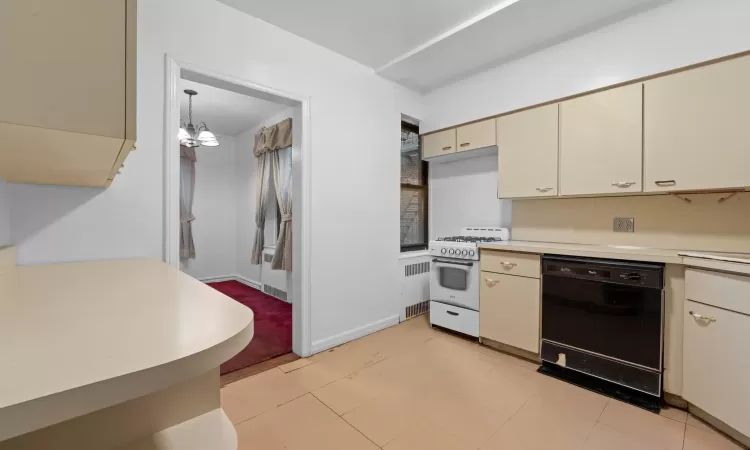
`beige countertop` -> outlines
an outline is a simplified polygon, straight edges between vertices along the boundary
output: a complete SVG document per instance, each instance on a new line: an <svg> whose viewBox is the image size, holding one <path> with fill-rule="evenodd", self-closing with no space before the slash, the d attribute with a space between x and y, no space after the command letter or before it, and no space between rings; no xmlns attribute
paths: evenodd
<svg viewBox="0 0 750 450"><path fill-rule="evenodd" d="M571 244L546 242L518 241L512 240L503 242L479 244L479 249L513 251L526 253L547 254L559 254L575 256L630 260L680 264L719 270L723 270L750 274L750 254L728 253L719 253L651 248L631 246Z"/></svg>
<svg viewBox="0 0 750 450"><path fill-rule="evenodd" d="M0 441L159 390L216 368L247 345L253 334L253 312L222 294L160 261L142 259L19 267L9 270L0 270L0 427Z"/></svg>

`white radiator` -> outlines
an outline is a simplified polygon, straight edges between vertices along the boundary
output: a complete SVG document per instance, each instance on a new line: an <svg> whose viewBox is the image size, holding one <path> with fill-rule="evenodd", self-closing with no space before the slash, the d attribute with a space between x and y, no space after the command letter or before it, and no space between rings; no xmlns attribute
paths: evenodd
<svg viewBox="0 0 750 450"><path fill-rule="evenodd" d="M403 321L414 316L429 312L429 296L430 274L431 257L427 255L410 257L403 257L399 260L401 285L401 303L400 320Z"/></svg>
<svg viewBox="0 0 750 450"><path fill-rule="evenodd" d="M261 272L261 277L262 291L270 295L291 304L291 299L288 294L288 280L289 272L282 270L273 270L271 267L271 263L273 256L273 250L263 250L263 260Z"/></svg>

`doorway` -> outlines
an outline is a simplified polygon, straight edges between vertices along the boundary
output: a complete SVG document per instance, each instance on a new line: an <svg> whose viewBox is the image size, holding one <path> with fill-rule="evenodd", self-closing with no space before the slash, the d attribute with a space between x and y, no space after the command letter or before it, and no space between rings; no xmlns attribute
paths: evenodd
<svg viewBox="0 0 750 450"><path fill-rule="evenodd" d="M289 350L301 357L310 356L309 295L309 210L310 206L309 101L306 97L282 92L256 83L219 74L167 57L165 70L166 84L164 142L165 184L165 242L164 257L167 262L253 309L255 313L255 334L248 347L222 367L222 372L230 372L265 361ZM255 215L257 208L257 159L254 153L256 136L262 129L274 126L288 119L292 126L291 146L276 159L276 173L289 171L287 183L279 177L275 183L272 174L265 212L265 223L262 230L263 246L255 245L257 226ZM186 108L180 111L181 103L188 103L187 89L193 93L193 121L197 127L203 121L216 136L218 146L193 147L186 154L194 159L192 229L194 253L190 254L180 242L181 229L185 221L183 194L183 213L181 217L181 188L184 183L185 147L181 146L178 133ZM290 223L291 245L285 255L293 262L282 269L280 261L274 261L279 234L285 222ZM279 207L276 185L291 198L291 215L282 202ZM256 115L247 114L243 123L242 109L231 109L242 103Z"/></svg>

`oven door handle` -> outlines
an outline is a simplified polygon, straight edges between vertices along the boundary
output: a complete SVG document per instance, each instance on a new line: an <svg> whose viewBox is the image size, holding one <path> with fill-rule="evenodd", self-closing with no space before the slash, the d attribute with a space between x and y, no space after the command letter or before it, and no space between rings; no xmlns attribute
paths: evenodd
<svg viewBox="0 0 750 450"><path fill-rule="evenodd" d="M435 263L447 264L454 265L459 265L463 266L472 267L474 263L473 262L469 262L457 261L456 262L443 260L436 258L435 257L432 261Z"/></svg>

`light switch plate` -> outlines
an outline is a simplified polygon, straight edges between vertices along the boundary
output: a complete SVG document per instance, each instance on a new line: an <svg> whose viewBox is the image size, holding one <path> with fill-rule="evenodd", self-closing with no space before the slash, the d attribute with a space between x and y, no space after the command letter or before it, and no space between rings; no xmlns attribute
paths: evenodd
<svg viewBox="0 0 750 450"><path fill-rule="evenodd" d="M613 232L634 232L634 218L626 218L618 217L613 219Z"/></svg>

